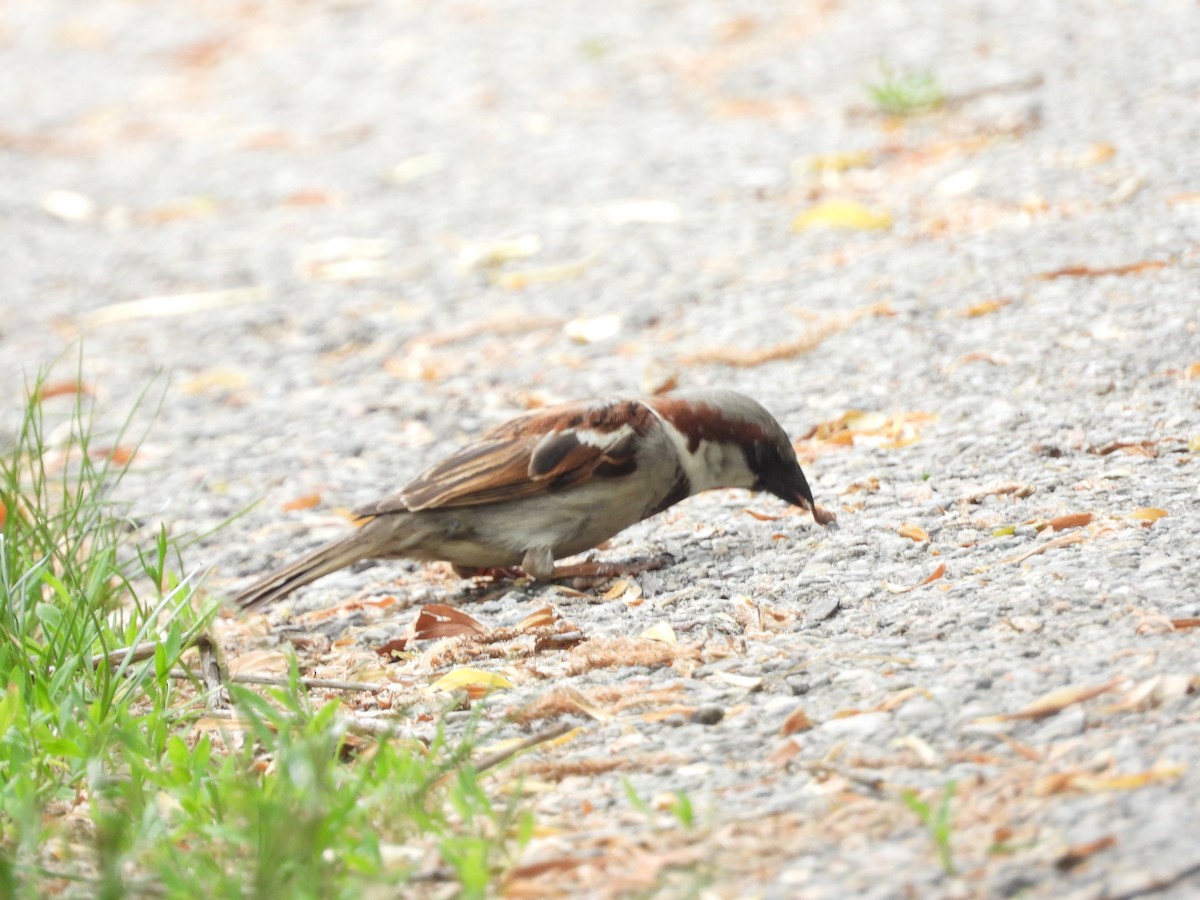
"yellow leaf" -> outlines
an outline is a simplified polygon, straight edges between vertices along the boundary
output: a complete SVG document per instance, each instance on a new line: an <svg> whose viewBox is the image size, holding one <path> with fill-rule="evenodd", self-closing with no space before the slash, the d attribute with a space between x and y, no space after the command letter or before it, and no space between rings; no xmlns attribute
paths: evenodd
<svg viewBox="0 0 1200 900"><path fill-rule="evenodd" d="M1129 514L1129 518L1149 522L1154 522L1169 515L1165 509L1149 507L1135 510Z"/></svg>
<svg viewBox="0 0 1200 900"><path fill-rule="evenodd" d="M644 639L656 641L670 645L676 645L678 642L677 637L672 627L667 622L659 622L642 632L641 637Z"/></svg>
<svg viewBox="0 0 1200 900"><path fill-rule="evenodd" d="M1189 439L1188 449L1192 452L1200 453L1200 432Z"/></svg>
<svg viewBox="0 0 1200 900"><path fill-rule="evenodd" d="M481 687L499 689L513 687L513 683L503 676L498 674L468 667L453 670L442 676L432 683L431 688L435 690L447 691L472 687Z"/></svg>
<svg viewBox="0 0 1200 900"><path fill-rule="evenodd" d="M807 157L804 162L807 170L812 173L835 173L842 172L855 168L860 168L870 166L872 162L872 155L865 151L851 151L839 153L820 154Z"/></svg>
<svg viewBox="0 0 1200 900"><path fill-rule="evenodd" d="M919 543L922 542L928 542L930 538L927 532L918 525L911 523L903 523L897 530L899 535Z"/></svg>
<svg viewBox="0 0 1200 900"><path fill-rule="evenodd" d="M1090 793L1110 791L1135 790L1160 781L1173 780L1179 777L1187 770L1183 765L1169 766L1164 765L1140 772L1103 776L1077 775L1071 779L1070 786L1076 789Z"/></svg>
<svg viewBox="0 0 1200 900"><path fill-rule="evenodd" d="M985 301L971 305L961 310L960 315L966 318L977 318L992 314L1009 305L1014 301L1010 298L999 298Z"/></svg>
<svg viewBox="0 0 1200 900"><path fill-rule="evenodd" d="M822 228L853 230L887 230L893 226L893 217L887 211L872 209L854 201L830 200L817 205L796 216L791 227L793 232Z"/></svg>

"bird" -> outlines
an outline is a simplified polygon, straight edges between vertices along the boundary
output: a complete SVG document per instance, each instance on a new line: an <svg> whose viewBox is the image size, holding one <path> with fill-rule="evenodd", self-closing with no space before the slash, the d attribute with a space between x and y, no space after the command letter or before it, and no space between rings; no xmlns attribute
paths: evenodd
<svg viewBox="0 0 1200 900"><path fill-rule="evenodd" d="M758 402L734 390L707 388L655 395L570 402L530 411L496 427L424 471L398 491L352 511L361 527L250 583L234 598L236 605L247 611L271 604L319 578L363 560L403 558L420 561L447 561L461 578L518 568L537 582L578 574L588 565L593 575L621 575L612 562L556 566L555 561L593 549L624 529L698 493L720 487L764 491L811 512L816 523L829 525L835 514L817 505L788 435L776 419Z"/></svg>

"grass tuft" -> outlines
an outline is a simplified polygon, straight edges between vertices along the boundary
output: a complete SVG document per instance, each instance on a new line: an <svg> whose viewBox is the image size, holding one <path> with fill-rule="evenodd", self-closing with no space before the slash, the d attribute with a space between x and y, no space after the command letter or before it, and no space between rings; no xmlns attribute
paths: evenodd
<svg viewBox="0 0 1200 900"><path fill-rule="evenodd" d="M532 835L532 820L511 801L496 805L469 764L475 729L452 739L441 732L431 745L390 739L351 748L338 702L314 704L293 659L287 686L256 692L232 683L215 690L186 674L218 606L198 592L199 574L184 567L181 542L162 524L148 531L111 498L138 453L132 425L145 393L116 431L99 440L89 398L77 391L72 409L55 422L44 375L29 387L22 420L0 458L0 897L33 898L65 892L112 898L145 895L233 897L358 897L368 888L387 891L416 877L454 879L463 897L482 897Z"/></svg>
<svg viewBox="0 0 1200 900"><path fill-rule="evenodd" d="M875 108L885 115L897 117L911 117L935 111L945 104L945 94L936 76L930 71L900 72L881 62L879 80L865 86Z"/></svg>

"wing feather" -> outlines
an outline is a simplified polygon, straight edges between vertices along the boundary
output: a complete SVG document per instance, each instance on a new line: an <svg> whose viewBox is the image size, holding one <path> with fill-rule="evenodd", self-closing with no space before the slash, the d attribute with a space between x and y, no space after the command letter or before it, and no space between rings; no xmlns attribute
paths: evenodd
<svg viewBox="0 0 1200 900"><path fill-rule="evenodd" d="M469 507L530 497L600 478L626 477L634 471L637 440L659 424L655 414L638 400L612 400L600 402L564 405L531 412L495 428L416 477L399 492L356 510L356 515L371 516L392 512Z"/></svg>

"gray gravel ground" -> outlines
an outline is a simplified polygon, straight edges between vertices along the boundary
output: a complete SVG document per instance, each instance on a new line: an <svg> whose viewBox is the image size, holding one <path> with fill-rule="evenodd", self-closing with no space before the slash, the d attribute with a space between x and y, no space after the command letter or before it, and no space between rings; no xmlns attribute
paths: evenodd
<svg viewBox="0 0 1200 900"><path fill-rule="evenodd" d="M259 499L264 502L202 545L218 592L345 525L335 511L392 489L464 438L536 402L639 389L674 374L682 384L730 384L762 400L796 437L851 410L910 418L918 441L803 442L813 491L841 517L828 532L785 512L776 501L726 492L699 498L614 540L611 557L670 551L680 562L607 602L519 584L481 599L434 571L397 563L338 574L299 595L299 612L361 594L399 601L336 625L365 649L404 631L416 602L458 603L489 626L510 625L549 601L588 638L631 637L668 622L691 661L570 673L570 652L480 662L515 675L496 716L564 686L674 696L661 717L634 707L605 722L568 714L585 732L542 757L561 766L537 801L539 821L563 830L532 845L528 860L595 854L568 878L596 893L710 891L712 896L1193 896L1200 891L1200 668L1192 619L1200 616L1200 336L1200 8L1191 0L1138 3L664 2L561 3L11 0L0 11L0 138L2 430L11 429L23 378L83 339L85 376L105 409L119 414L158 369L171 373L161 412L126 489L139 512L181 531L206 529ZM902 73L932 69L951 102L936 114L896 123L873 112L863 84L880 79L880 59ZM796 214L835 197L891 212L890 230L790 230ZM951 876L900 791L911 787L933 805L952 778ZM631 811L620 778L649 798L687 791L702 827L670 830ZM836 322L813 350L746 368L687 360L714 345L748 357ZM462 265L474 244L537 235L539 252L489 268ZM1060 688L1110 687L1041 718L999 719ZM127 300L218 292L216 306L180 314L178 300L111 310ZM813 155L863 153L860 167L813 173ZM1036 525L1072 513L1092 513L1090 525L1058 532ZM604 868L616 846L641 848L640 867ZM436 674L418 658L393 669L424 683ZM801 708L813 726L785 738L781 726ZM847 322L837 317L880 302L892 312ZM1147 506L1169 513L1151 525L1128 515ZM587 764L616 758L626 770L589 774ZM592 319L612 314L620 327L605 339ZM281 505L313 493L318 505L285 513ZM905 523L925 530L928 543L897 533Z"/></svg>

